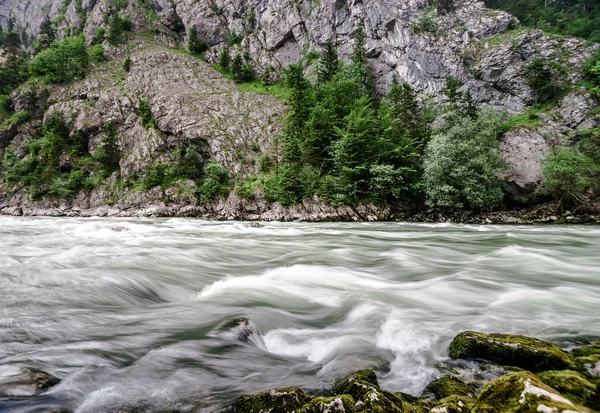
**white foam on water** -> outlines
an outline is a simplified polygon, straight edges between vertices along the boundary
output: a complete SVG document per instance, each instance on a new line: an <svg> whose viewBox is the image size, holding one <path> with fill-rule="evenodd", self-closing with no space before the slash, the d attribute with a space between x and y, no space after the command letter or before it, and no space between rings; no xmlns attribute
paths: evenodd
<svg viewBox="0 0 600 413"><path fill-rule="evenodd" d="M400 311L392 311L377 333L376 340L377 347L391 351L395 357L390 366L391 374L384 380L386 385L396 390L404 391L417 396L435 376L437 372L431 365L435 355L435 346L439 338L436 332L427 329L413 321Z"/></svg>
<svg viewBox="0 0 600 413"><path fill-rule="evenodd" d="M282 356L293 357L303 357L314 363L320 363L327 359L330 355L335 353L353 338L344 331L336 331L331 329L323 330L299 329L279 329L268 332L264 337L265 344L268 351Z"/></svg>
<svg viewBox="0 0 600 413"><path fill-rule="evenodd" d="M384 289L390 286L389 282L359 272L346 269L321 266L299 265L288 267L282 267L271 270L259 275L254 275L225 278L205 287L198 296L200 299L216 296L242 294L254 291L264 294L292 295L309 301L327 306L336 307L340 305L348 293Z"/></svg>

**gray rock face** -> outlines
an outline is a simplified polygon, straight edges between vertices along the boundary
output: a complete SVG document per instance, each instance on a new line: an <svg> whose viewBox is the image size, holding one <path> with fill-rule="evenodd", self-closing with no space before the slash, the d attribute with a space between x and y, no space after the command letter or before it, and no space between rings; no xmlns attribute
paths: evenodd
<svg viewBox="0 0 600 413"><path fill-rule="evenodd" d="M130 15L136 29L152 27L163 42L172 45L178 36L184 38L191 27L196 27L199 34L213 49L207 56L215 61L220 49L228 46L228 41L234 32L242 42L233 47L234 51L248 52L259 72L269 66L279 68L298 61L305 47L319 49L330 37L337 41L341 55L347 59L352 49L352 36L360 22L364 22L371 67L380 93L386 91L394 74L409 82L419 91L435 93L441 90L448 74L457 77L472 93L476 100L515 113L521 111L530 100L529 90L524 84L522 74L527 62L537 56L549 59L561 59L570 65L577 65L591 54L591 48L578 39L550 39L540 32L510 29L519 23L505 12L486 9L480 0L463 0L456 13L440 17L433 11L430 32L416 30L429 3L425 0L404 0L318 1L309 0L300 2L239 0L234 1L222 0L199 1L193 0L153 0L149 2L153 12L160 17L159 23L148 21L147 12L135 2L119 13ZM60 16L59 33L64 34L67 27L81 27L75 1L65 7L63 0L24 3L17 0L5 0L0 6L0 22L4 24L13 15L17 26L36 36L44 19ZM110 0L84 0L81 5L88 15L83 30L90 42L98 26L105 26L103 16L111 7Z"/></svg>
<svg viewBox="0 0 600 413"><path fill-rule="evenodd" d="M161 47L140 42L131 53L132 66L129 74L122 71L120 58L67 89L58 89L51 97L56 101L46 113L46 117L58 112L63 113L71 123L74 132L86 132L90 137L92 153L105 135L104 126L112 120L119 126L119 143L123 156L121 163L121 179L142 173L159 162L173 162L173 149L195 145L205 159L214 158L234 175L243 176L256 172L257 164L256 159L260 153L269 153L275 137L281 130L281 117L287 112L282 103L271 96L240 92L236 86L203 61ZM144 127L136 111L142 99L147 99L158 128Z"/></svg>

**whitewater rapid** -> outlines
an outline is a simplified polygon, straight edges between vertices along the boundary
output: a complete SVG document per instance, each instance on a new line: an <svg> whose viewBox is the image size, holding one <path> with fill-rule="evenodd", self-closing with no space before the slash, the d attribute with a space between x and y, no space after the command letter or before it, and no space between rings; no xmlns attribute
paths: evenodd
<svg viewBox="0 0 600 413"><path fill-rule="evenodd" d="M15 401L0 398L0 412L33 412L44 407L60 407L84 413L138 404L152 409L176 408L184 411L223 412L237 395L297 384L314 393L328 388L336 378L362 368L375 368L384 389L419 394L429 381L441 374L439 364L447 360L447 346L454 335L465 330L524 334L554 341L567 349L583 339L600 336L600 226L473 226L442 224L365 223L343 224L266 223L255 229L244 223L212 222L190 219L93 219L0 217L0 366L37 367L63 380L43 396ZM224 326L239 317L248 317L263 334L261 346L224 340Z"/></svg>

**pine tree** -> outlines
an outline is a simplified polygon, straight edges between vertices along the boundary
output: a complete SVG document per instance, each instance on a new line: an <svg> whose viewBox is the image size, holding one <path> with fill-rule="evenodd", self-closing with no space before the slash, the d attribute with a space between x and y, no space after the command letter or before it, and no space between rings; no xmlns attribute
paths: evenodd
<svg viewBox="0 0 600 413"><path fill-rule="evenodd" d="M371 84L370 79L370 75L368 66L368 62L365 45L364 23L361 22L353 36L354 42L351 58L352 65L357 76L362 86L366 89L370 89Z"/></svg>
<svg viewBox="0 0 600 413"><path fill-rule="evenodd" d="M291 90L290 96L288 102L291 107L291 111L288 117L287 128L288 126L288 135L300 135L308 118L312 106L311 91L311 86L304 76L302 65L290 65L286 72L286 81L287 85Z"/></svg>
<svg viewBox="0 0 600 413"><path fill-rule="evenodd" d="M223 71L229 73L230 71L231 57L230 53L229 48L225 47L226 48L223 48L219 56L219 65Z"/></svg>
<svg viewBox="0 0 600 413"><path fill-rule="evenodd" d="M326 43L324 49L322 53L319 61L318 72L318 80L319 84L323 84L328 82L332 80L333 76L339 71L339 60L336 45L332 39L328 39Z"/></svg>
<svg viewBox="0 0 600 413"><path fill-rule="evenodd" d="M50 47L50 46L56 39L57 34L55 29L52 23L48 18L40 25L40 33L37 39L35 47L35 52L37 53Z"/></svg>
<svg viewBox="0 0 600 413"><path fill-rule="evenodd" d="M189 31L188 46L188 50L192 53L200 54L208 50L208 44L203 40L198 37L197 29L193 26Z"/></svg>
<svg viewBox="0 0 600 413"><path fill-rule="evenodd" d="M439 15L445 15L454 12L456 8L455 4L455 0L438 0L438 7L437 7Z"/></svg>
<svg viewBox="0 0 600 413"><path fill-rule="evenodd" d="M231 72L233 76L234 80L238 82L244 80L244 64L242 56L238 53L234 58L231 65Z"/></svg>

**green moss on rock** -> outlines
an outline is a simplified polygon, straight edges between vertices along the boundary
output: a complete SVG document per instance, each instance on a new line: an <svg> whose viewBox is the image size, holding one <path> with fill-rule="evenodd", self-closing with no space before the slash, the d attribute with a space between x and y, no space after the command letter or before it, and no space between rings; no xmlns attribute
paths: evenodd
<svg viewBox="0 0 600 413"><path fill-rule="evenodd" d="M454 395L463 396L474 397L476 393L473 385L468 384L457 378L452 376L444 376L433 381L426 387L425 391L428 391L432 393L439 399L446 398Z"/></svg>
<svg viewBox="0 0 600 413"><path fill-rule="evenodd" d="M490 361L502 365L513 366L536 372L550 370L556 370L573 369L576 365L573 358L567 353L554 344L542 340L518 335L496 334L486 334L468 331L457 335L449 346L449 356L454 359L480 359Z"/></svg>
<svg viewBox="0 0 600 413"><path fill-rule="evenodd" d="M475 401L472 398L464 396L453 395L442 399L430 410L430 413L466 413L470 411Z"/></svg>
<svg viewBox="0 0 600 413"><path fill-rule="evenodd" d="M353 398L349 395L340 395L342 396L324 397L317 397L313 399L307 404L297 411L297 413L324 413L347 412L353 412L355 403Z"/></svg>
<svg viewBox="0 0 600 413"><path fill-rule="evenodd" d="M402 410L406 413L428 413L434 404L429 400L424 398L420 398L401 392L395 393L396 398L402 400Z"/></svg>
<svg viewBox="0 0 600 413"><path fill-rule="evenodd" d="M600 342L595 343L595 344L588 346L577 348L571 351L571 354L575 357L582 357L589 356L600 355Z"/></svg>
<svg viewBox="0 0 600 413"><path fill-rule="evenodd" d="M294 387L269 390L269 391L253 395L245 395L238 398L234 403L232 409L234 413L286 413L298 410L306 404L310 402L310 398L300 388Z"/></svg>
<svg viewBox="0 0 600 413"><path fill-rule="evenodd" d="M573 402L588 405L588 400L590 400L596 390L596 386L580 374L578 372L567 370L563 370L561 371L548 371L540 373L537 376L540 381L558 391Z"/></svg>
<svg viewBox="0 0 600 413"><path fill-rule="evenodd" d="M543 383L531 373L526 371L507 374L492 381L485 385L474 406L470 413L559 413L564 411L575 412L587 412L585 408L572 402L555 390Z"/></svg>
<svg viewBox="0 0 600 413"><path fill-rule="evenodd" d="M353 382L358 381L372 385L379 388L379 384L376 376L373 370L369 369L364 369L351 374L336 382L333 389L336 394L343 394L347 392L343 391Z"/></svg>
<svg viewBox="0 0 600 413"><path fill-rule="evenodd" d="M389 398L385 396L383 392L376 390L371 390L365 394L362 400L363 406L362 411L366 413L403 413L402 407L395 404Z"/></svg>

